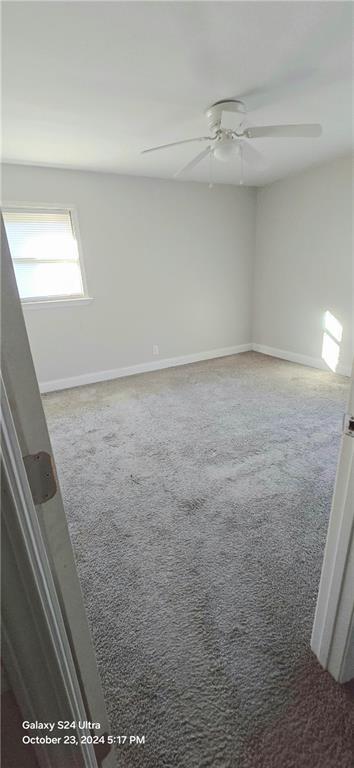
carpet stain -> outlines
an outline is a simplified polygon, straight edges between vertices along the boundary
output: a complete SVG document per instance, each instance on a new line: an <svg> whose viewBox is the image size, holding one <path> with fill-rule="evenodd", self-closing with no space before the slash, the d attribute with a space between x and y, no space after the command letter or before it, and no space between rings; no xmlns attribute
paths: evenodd
<svg viewBox="0 0 354 768"><path fill-rule="evenodd" d="M178 505L178 509L184 511L188 514L192 514L202 508L205 502L205 499L199 498L192 499L188 499L179 501Z"/></svg>
<svg viewBox="0 0 354 768"><path fill-rule="evenodd" d="M45 395L44 402L80 578L113 733L146 735L145 747L119 747L116 764L125 768L353 768L354 701L352 688L337 685L315 660L309 646L338 454L342 419L348 393L348 379L251 352Z"/></svg>

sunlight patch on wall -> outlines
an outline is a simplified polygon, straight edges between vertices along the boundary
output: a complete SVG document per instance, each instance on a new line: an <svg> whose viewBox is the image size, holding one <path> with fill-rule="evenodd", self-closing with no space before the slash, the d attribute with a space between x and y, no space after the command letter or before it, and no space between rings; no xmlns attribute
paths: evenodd
<svg viewBox="0 0 354 768"><path fill-rule="evenodd" d="M335 372L338 364L340 348L340 343L342 339L343 328L342 325L334 315L330 312L326 311L324 319L324 326L325 328L323 336L322 351L322 358L333 372Z"/></svg>
<svg viewBox="0 0 354 768"><path fill-rule="evenodd" d="M332 313L326 310L325 317L325 328L328 333L330 333L333 338L339 343L341 342L342 338L343 329L342 325Z"/></svg>

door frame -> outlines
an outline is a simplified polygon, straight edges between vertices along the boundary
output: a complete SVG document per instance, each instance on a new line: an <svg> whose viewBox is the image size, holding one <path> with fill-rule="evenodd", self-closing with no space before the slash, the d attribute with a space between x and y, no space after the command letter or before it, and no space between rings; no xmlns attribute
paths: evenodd
<svg viewBox="0 0 354 768"><path fill-rule="evenodd" d="M311 640L311 647L323 667L340 683L345 683L354 677L354 433L344 427L341 442L322 570ZM354 364L353 362L348 408L348 414L354 416Z"/></svg>
<svg viewBox="0 0 354 768"><path fill-rule="evenodd" d="M35 615L35 623L40 630L42 647L38 652L45 650L45 661L51 669L58 671L62 686L55 687L60 711L77 722L89 720L83 700L80 686L63 619L57 594L27 476L18 440L5 385L1 376L1 424L2 464L7 491L11 500L11 523L10 540L17 538L17 546L13 550L19 573L26 574L26 579L31 581L32 597L38 597L38 604L34 599L31 607ZM20 659L13 649L18 646L15 608L12 621L4 621L4 634L8 660L12 662L6 669L14 693L23 709L32 715L34 721L38 718L36 695L42 687L44 695L49 695L50 686L45 675L38 682L35 690L29 686L29 669L33 664L33 659L24 652ZM99 768L92 744L79 742L79 747L85 768ZM51 766L57 764L53 750L42 745L37 755L40 765ZM18 608L18 630L23 619L22 606ZM28 633L32 631L32 627L27 626L23 641L28 644ZM84 728L80 732L84 736L90 736L89 728ZM43 611L35 610L39 603ZM78 764L74 753L71 759ZM20 554L25 551L25 557Z"/></svg>

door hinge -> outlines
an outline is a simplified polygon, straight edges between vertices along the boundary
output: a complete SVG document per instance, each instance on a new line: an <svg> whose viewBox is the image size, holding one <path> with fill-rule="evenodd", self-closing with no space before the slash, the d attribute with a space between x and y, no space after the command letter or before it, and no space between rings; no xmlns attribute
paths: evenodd
<svg viewBox="0 0 354 768"><path fill-rule="evenodd" d="M56 474L53 460L50 454L43 451L25 456L24 455L23 459L32 496L35 505L42 504L52 498L57 493L57 485Z"/></svg>
<svg viewBox="0 0 354 768"><path fill-rule="evenodd" d="M354 437L354 415L346 414L345 414L343 418L343 430L344 434Z"/></svg>

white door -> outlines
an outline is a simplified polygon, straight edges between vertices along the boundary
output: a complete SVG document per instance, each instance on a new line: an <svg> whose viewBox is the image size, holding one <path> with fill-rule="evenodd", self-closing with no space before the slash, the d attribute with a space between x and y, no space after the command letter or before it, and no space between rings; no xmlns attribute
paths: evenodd
<svg viewBox="0 0 354 768"><path fill-rule="evenodd" d="M24 720L41 712L41 720L52 711L64 719L76 706L76 716L86 716L87 720L100 724L99 734L109 733L109 725L100 680L88 625L59 487L53 497L34 506L23 458L43 452L53 455L32 359L4 226L1 220L2 266L2 319L3 437L3 466L6 477L6 495L4 507L5 532L8 537L8 585L25 598L31 590L34 614L38 609L32 626L27 606L13 599L14 595L5 594L4 634L7 646L10 682L17 695ZM75 765L95 766L99 764L107 768L115 764L112 752L101 760L102 750L99 744L98 749L83 749ZM48 755L43 748L39 754L40 765L64 766L58 750L49 750ZM70 764L68 747L65 753L65 766ZM46 654L51 661L46 672L44 666ZM48 355L55 354L55 348L48 348ZM13 547L16 535L20 544ZM16 509L16 514L10 514L10 508ZM53 682L48 678L53 672Z"/></svg>
<svg viewBox="0 0 354 768"><path fill-rule="evenodd" d="M345 418L327 538L311 643L312 648L322 666L327 669L338 682L345 683L354 677L354 365L353 363L348 409Z"/></svg>

